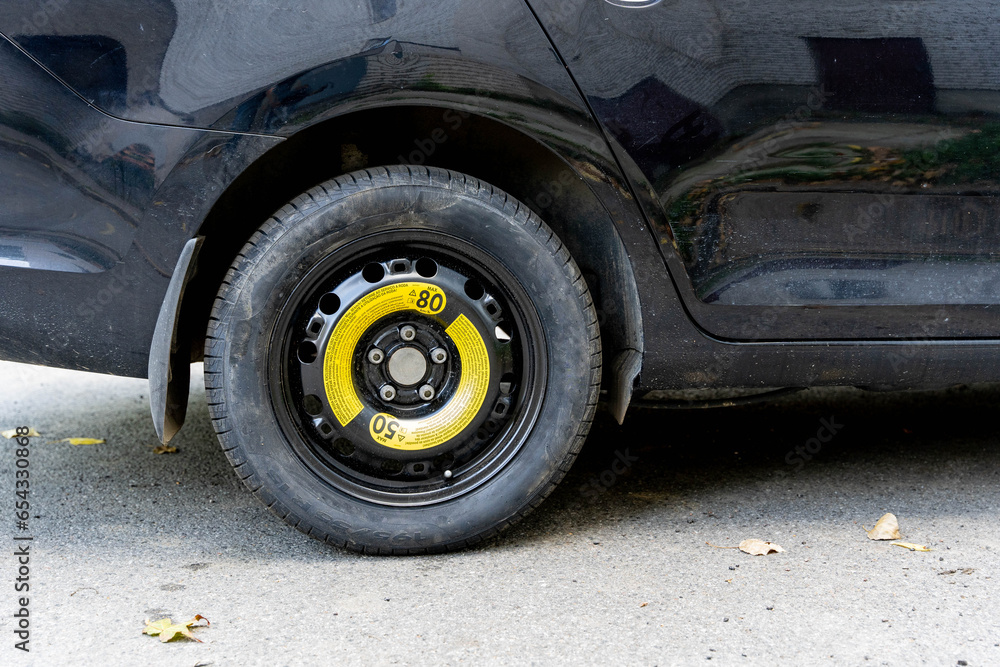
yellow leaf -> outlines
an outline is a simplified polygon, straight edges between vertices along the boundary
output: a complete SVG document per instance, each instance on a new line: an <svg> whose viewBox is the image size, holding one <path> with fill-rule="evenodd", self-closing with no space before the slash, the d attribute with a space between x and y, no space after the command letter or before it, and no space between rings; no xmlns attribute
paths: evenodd
<svg viewBox="0 0 1000 667"><path fill-rule="evenodd" d="M771 553L781 553L786 551L779 545L757 539L748 539L741 542L739 545L740 550L751 555L767 555Z"/></svg>
<svg viewBox="0 0 1000 667"><path fill-rule="evenodd" d="M868 538L872 540L897 540L901 538L898 521L895 515L891 513L887 513L882 516L871 530L867 531Z"/></svg>
<svg viewBox="0 0 1000 667"><path fill-rule="evenodd" d="M39 437L42 435L33 428L29 428L27 433L23 435L18 435L17 429L11 429L0 432L0 435L7 439L11 439L17 437Z"/></svg>
<svg viewBox="0 0 1000 667"><path fill-rule="evenodd" d="M928 552L933 550L925 546L916 544L900 542L893 542L892 545L902 547L911 551Z"/></svg>
<svg viewBox="0 0 1000 667"><path fill-rule="evenodd" d="M202 642L202 640L195 638L186 625L182 624L174 624L162 630L159 636L161 642L168 642L183 636L198 642Z"/></svg>
<svg viewBox="0 0 1000 667"><path fill-rule="evenodd" d="M194 636L189 630L197 621L202 620L206 621L206 626L210 625L208 619L197 613L191 620L181 623L174 624L170 618L166 618L153 622L146 620L146 627L142 633L152 636L159 636L161 642L168 642L181 636L191 639L198 642L202 641Z"/></svg>
<svg viewBox="0 0 1000 667"><path fill-rule="evenodd" d="M90 445L105 444L105 439L85 438L65 438L57 441L58 442L66 442L74 446L85 445Z"/></svg>
<svg viewBox="0 0 1000 667"><path fill-rule="evenodd" d="M147 620L145 621L146 626L142 633L152 636L155 636L160 634L162 630L172 625L172 621L168 617L154 622Z"/></svg>
<svg viewBox="0 0 1000 667"><path fill-rule="evenodd" d="M153 455L154 454L160 455L165 454L177 453L178 451L177 447L168 445L160 445L155 447L152 451Z"/></svg>

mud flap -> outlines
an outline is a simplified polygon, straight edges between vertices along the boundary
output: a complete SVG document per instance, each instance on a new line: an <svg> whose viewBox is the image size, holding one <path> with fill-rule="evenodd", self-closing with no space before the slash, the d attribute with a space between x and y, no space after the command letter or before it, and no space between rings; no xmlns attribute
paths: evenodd
<svg viewBox="0 0 1000 667"><path fill-rule="evenodd" d="M177 338L178 321L185 288L195 274L196 260L204 237L196 237L186 243L177 262L159 313L150 350L148 370L150 408L157 436L162 443L167 444L180 429L185 419L188 400L190 372L190 352L186 349L179 352L179 342Z"/></svg>

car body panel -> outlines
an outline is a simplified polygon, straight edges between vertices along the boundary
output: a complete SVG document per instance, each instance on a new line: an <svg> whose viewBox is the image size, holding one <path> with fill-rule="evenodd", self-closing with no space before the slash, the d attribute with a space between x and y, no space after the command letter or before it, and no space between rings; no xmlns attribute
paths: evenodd
<svg viewBox="0 0 1000 667"><path fill-rule="evenodd" d="M614 145L654 227L687 310L705 331L730 340L995 338L1000 328L1000 67L994 53L1000 38L1000 23L995 8L976 2L928 2L911 11L896 3L798 3L792 12L787 3L674 0L636 5L582 0L530 0Z"/></svg>
<svg viewBox="0 0 1000 667"><path fill-rule="evenodd" d="M193 212L198 222L212 200L212 188L221 193L220 185L200 183L212 159L198 166L199 175L193 175L185 157L233 142L235 135L127 122L101 113L64 87L9 42L0 37L0 193L4 205L0 212L0 311L0 339L6 359L144 377L149 342L166 285L181 247L197 226L183 214ZM169 216L158 217L157 211L168 207L165 197L177 191L181 180L188 183ZM277 144L279 139L265 139L264 144Z"/></svg>
<svg viewBox="0 0 1000 667"><path fill-rule="evenodd" d="M480 73L487 66L502 76L543 81L565 99L580 98L530 12L517 0L483 3L458 0L406 4L392 0L368 0L352 3L333 3L322 0L258 3L239 7L223 0L147 0L130 4L119 0L51 0L41 5L30 0L10 0L0 20L0 29L62 80L109 114L134 121L250 132L293 132L297 127L231 112L255 94L266 94L275 106L284 106L290 98L306 99L321 94L328 107L350 98L364 97L373 89L393 90L403 97L408 90L454 87L456 76L468 90L503 90L508 83L484 81ZM431 62L415 80L408 76L393 77L393 70L412 68L428 58ZM376 69L380 63L390 68L376 76L369 68Z"/></svg>

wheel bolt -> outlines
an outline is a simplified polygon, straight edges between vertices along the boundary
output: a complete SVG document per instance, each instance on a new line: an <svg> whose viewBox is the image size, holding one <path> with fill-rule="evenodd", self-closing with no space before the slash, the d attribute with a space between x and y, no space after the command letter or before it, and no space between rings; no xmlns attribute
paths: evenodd
<svg viewBox="0 0 1000 667"><path fill-rule="evenodd" d="M382 350L377 348L373 348L368 355L368 359L371 363L376 364L380 364L384 360L385 356Z"/></svg>
<svg viewBox="0 0 1000 667"><path fill-rule="evenodd" d="M405 341L412 341L416 336L416 331L413 326L408 325L404 325L400 330L400 334L401 338Z"/></svg>
<svg viewBox="0 0 1000 667"><path fill-rule="evenodd" d="M431 360L436 364L440 364L444 363L448 359L448 355L445 349L441 348L435 348L430 354Z"/></svg>
<svg viewBox="0 0 1000 667"><path fill-rule="evenodd" d="M379 393L382 399L386 401L390 401L394 399L397 393L395 388L391 385L386 385L382 386Z"/></svg>
<svg viewBox="0 0 1000 667"><path fill-rule="evenodd" d="M433 399L435 395L435 390L430 384L426 384L421 386L418 392L420 398L425 401L429 401Z"/></svg>

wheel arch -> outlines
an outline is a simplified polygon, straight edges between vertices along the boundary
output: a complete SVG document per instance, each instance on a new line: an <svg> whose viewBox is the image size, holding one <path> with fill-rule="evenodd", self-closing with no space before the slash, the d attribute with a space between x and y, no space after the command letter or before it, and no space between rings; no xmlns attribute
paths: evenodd
<svg viewBox="0 0 1000 667"><path fill-rule="evenodd" d="M180 306L175 345L191 349L191 361L199 360L212 302L231 262L252 234L275 210L318 183L360 169L372 169L397 164L419 164L460 171L504 190L532 209L560 236L583 271L597 306L606 358L608 399L617 418L622 419L640 370L643 338L639 290L628 254L615 223L622 215L612 213L607 204L610 190L621 189L621 183L608 183L607 166L587 157L587 150L556 150L550 145L551 137L542 140L503 120L469 110L467 106L405 104L378 106L336 116L299 130L252 162L222 192L195 233L204 239ZM175 414L172 421L182 424L184 416ZM604 141L597 133L593 141ZM184 373L167 373L178 378Z"/></svg>

